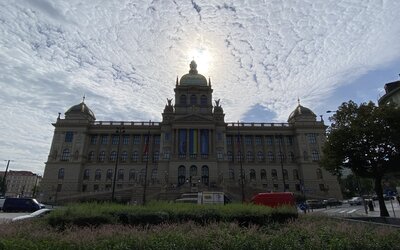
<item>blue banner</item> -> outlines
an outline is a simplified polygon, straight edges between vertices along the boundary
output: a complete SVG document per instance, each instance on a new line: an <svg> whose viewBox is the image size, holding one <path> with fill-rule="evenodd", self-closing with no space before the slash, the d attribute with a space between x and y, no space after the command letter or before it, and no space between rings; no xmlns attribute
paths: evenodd
<svg viewBox="0 0 400 250"><path fill-rule="evenodd" d="M179 154L186 154L186 148L187 142L186 144L187 137L186 139L187 135L187 130L185 129L179 129Z"/></svg>

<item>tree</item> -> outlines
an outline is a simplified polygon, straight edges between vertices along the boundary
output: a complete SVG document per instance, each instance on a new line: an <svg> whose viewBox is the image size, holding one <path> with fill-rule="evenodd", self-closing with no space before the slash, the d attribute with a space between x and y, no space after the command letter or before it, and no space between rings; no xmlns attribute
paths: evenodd
<svg viewBox="0 0 400 250"><path fill-rule="evenodd" d="M328 131L328 135L327 140L323 148L323 156L321 160L321 165L333 174L340 175L341 170L345 168L351 169L354 174L361 177L370 178L374 180L374 188L379 200L379 203L381 216L390 216L385 205L383 196L382 179L385 174L395 170L400 170L400 110L393 104L380 106L376 106L373 102L363 103L359 106L352 101L350 101L339 106L338 111L329 119L332 123Z"/></svg>

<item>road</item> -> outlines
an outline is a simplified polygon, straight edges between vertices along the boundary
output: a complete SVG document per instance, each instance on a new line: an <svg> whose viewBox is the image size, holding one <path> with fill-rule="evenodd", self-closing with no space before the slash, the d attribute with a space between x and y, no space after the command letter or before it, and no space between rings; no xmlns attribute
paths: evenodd
<svg viewBox="0 0 400 250"><path fill-rule="evenodd" d="M363 205L351 206L348 204L344 204L340 206L324 208L320 209L315 209L308 211L311 213L320 213L325 214L330 216L351 217L366 217L364 216L379 217L380 215L380 211L378 201L374 201L374 211L370 211L367 208L367 212ZM386 206L388 210L390 217L400 218L400 204L396 201L385 201Z"/></svg>

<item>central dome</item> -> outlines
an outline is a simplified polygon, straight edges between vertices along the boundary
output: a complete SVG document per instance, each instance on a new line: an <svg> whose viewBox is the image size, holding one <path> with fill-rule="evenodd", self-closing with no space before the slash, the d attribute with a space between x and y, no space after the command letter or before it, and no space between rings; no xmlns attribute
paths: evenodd
<svg viewBox="0 0 400 250"><path fill-rule="evenodd" d="M199 74L198 73L197 69L197 65L195 61L193 59L190 64L190 69L189 73L182 76L180 80L180 85L190 85L203 86L207 86L207 80L203 75Z"/></svg>

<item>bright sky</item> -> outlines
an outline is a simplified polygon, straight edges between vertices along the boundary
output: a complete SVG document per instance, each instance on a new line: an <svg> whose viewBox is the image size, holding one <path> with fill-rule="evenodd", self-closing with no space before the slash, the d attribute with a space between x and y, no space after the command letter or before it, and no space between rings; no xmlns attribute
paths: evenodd
<svg viewBox="0 0 400 250"><path fill-rule="evenodd" d="M58 112L65 113L71 106L80 103L85 93L86 103L94 112L98 120L159 121L167 98L172 98L176 77L188 73L190 61L195 58L200 73L211 78L215 99L220 99L228 121L285 122L300 98L302 104L328 120L325 111L335 109L343 102L351 99L357 102L376 101L385 83L397 80L400 72L400 0L358 0L340 1L334 0L246 1L210 1L200 0L176 1L98 0L88 1L66 0L5 0L0 2L0 94L1 98L0 123L0 159L11 160L10 170L29 170L42 175L49 151L54 129L51 123L56 121Z"/></svg>

